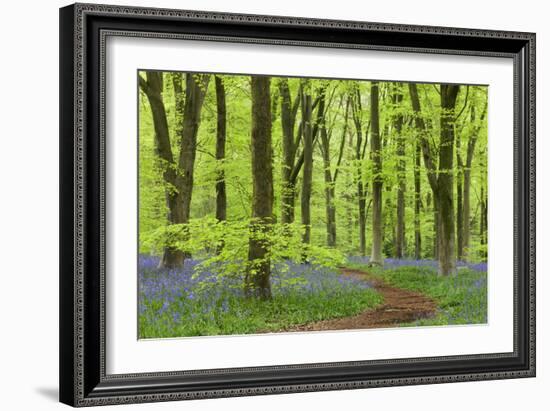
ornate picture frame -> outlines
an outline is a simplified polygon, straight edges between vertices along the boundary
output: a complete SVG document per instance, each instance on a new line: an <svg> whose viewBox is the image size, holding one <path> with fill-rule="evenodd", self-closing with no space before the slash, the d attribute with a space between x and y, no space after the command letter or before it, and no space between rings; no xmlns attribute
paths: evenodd
<svg viewBox="0 0 550 411"><path fill-rule="evenodd" d="M531 33L328 20L84 4L76 4L60 9L60 357L60 401L73 406L84 406L361 388L529 377L535 377L535 34ZM420 53L437 56L474 56L512 61L513 67L513 170L513 221L498 222L513 225L513 323L513 349L509 352L489 352L436 356L300 363L221 368L171 370L167 371L111 374L107 372L107 316L106 261L109 257L105 242L109 219L106 213L106 159L109 155L106 143L106 88L109 81L106 66L106 41L112 37L116 37L227 42L233 44L252 44L351 50L368 50L389 53Z"/></svg>

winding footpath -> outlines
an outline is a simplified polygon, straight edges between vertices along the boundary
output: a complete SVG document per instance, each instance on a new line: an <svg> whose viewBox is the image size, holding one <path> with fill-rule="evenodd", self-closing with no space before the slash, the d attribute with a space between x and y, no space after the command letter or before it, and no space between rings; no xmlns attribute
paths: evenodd
<svg viewBox="0 0 550 411"><path fill-rule="evenodd" d="M384 302L375 309L365 311L354 316L320 321L292 327L284 331L308 331L341 330L379 328L388 328L412 322L420 319L434 317L437 307L435 301L422 294L390 286L380 279L372 276L365 272L352 269L342 268L341 272L345 275L367 281L383 296Z"/></svg>

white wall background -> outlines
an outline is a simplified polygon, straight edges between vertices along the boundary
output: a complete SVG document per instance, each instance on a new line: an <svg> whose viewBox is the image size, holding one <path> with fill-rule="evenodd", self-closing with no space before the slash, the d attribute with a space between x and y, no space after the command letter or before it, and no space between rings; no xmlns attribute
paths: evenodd
<svg viewBox="0 0 550 411"><path fill-rule="evenodd" d="M3 3L0 43L0 140L3 144L0 152L0 408L8 410L29 409L39 410L62 409L63 405L57 403L58 297L58 8L68 3L57 1L29 1ZM524 407L535 410L546 409L550 384L549 321L550 300L543 298L550 290L547 274L550 264L544 257L550 245L546 232L550 229L549 217L543 212L549 207L550 191L544 180L550 170L550 162L544 160L544 153L548 152L550 127L543 116L550 110L545 94L549 92L550 33L544 2L535 0L513 1L485 1L466 0L444 4L436 0L397 0L362 2L343 0L310 3L287 0L264 2L249 0L185 0L139 0L117 1L110 3L189 9L434 25L537 32L538 158L538 292L538 377L533 379L498 381L270 396L126 406L116 409L144 409L167 410L182 406L189 410L248 410L257 409L272 410L304 408L322 410L341 409L442 410L489 409L512 410Z"/></svg>

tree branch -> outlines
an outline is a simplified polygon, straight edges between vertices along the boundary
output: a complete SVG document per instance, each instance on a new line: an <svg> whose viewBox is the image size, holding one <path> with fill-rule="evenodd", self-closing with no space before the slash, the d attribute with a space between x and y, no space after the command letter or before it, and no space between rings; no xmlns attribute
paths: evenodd
<svg viewBox="0 0 550 411"><path fill-rule="evenodd" d="M420 140L423 157L427 172L428 180L433 191L436 192L438 188L437 177L437 172L433 158L426 135L428 131L425 123L421 115L421 110L417 87L415 83L409 83L409 92L410 94L412 107L415 114L415 123L417 130L420 134Z"/></svg>

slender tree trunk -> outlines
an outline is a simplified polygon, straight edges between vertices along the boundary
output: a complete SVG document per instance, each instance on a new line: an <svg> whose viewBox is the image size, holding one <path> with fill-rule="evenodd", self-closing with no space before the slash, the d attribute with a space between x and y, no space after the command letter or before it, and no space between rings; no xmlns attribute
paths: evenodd
<svg viewBox="0 0 550 411"><path fill-rule="evenodd" d="M393 119L396 136L397 175L398 179L397 204L397 210L396 239L395 246L396 244L395 255L398 258L403 258L404 254L405 236L405 202L406 180L405 144L404 136L402 135L403 115L399 108L403 99L403 95L401 91L401 85L397 83L393 86L396 88L394 98L394 105L398 112Z"/></svg>
<svg viewBox="0 0 550 411"><path fill-rule="evenodd" d="M266 238L273 221L273 183L272 160L271 124L270 78L265 76L251 76L251 85L252 107L251 111L252 123L251 137L253 194L252 203L252 221L250 229L249 250L248 254L249 266L245 276L245 294L249 297L256 297L262 299L267 299L271 298L269 245Z"/></svg>
<svg viewBox="0 0 550 411"><path fill-rule="evenodd" d="M348 124L349 105L350 105L349 97L346 102L346 105L344 117L344 125L340 142L338 157L334 173L331 172L330 149L330 139L327 135L325 121L323 117L323 125L324 131L321 135L322 137L323 155L325 171L325 185L326 203L327 225L327 246L332 247L336 246L337 242L336 210L335 197L335 189L337 180L339 175L340 167L343 158Z"/></svg>
<svg viewBox="0 0 550 411"><path fill-rule="evenodd" d="M471 214L470 195L471 187L470 189L471 184L470 171L466 168L464 171L464 176L463 197L462 201L463 215L463 235L462 239L463 243L463 251L464 259L469 260L470 237L471 223Z"/></svg>
<svg viewBox="0 0 550 411"><path fill-rule="evenodd" d="M310 209L312 186L313 158L313 136L312 113L312 98L309 92L304 92L302 106L303 142L304 161L303 168L301 198L301 221L304 228L303 243L309 244L311 240L311 207Z"/></svg>
<svg viewBox="0 0 550 411"><path fill-rule="evenodd" d="M186 74L186 92L183 123L180 139L180 146L179 165L182 195L184 224L189 221L191 203L194 178L194 164L196 156L197 140L197 136L200 124L201 114L204 100L210 77L209 75L204 75Z"/></svg>
<svg viewBox="0 0 550 411"><path fill-rule="evenodd" d="M415 167L414 172L415 202L414 226L415 228L415 259L418 260L422 258L422 247L421 226L420 222L421 200L421 191L420 168L420 163L421 151L420 145L416 140L415 145Z"/></svg>
<svg viewBox="0 0 550 411"><path fill-rule="evenodd" d="M226 111L226 98L225 87L222 78L218 76L215 77L217 112L217 122L216 145L216 158L218 165L216 187L216 219L219 221L225 221L227 217L227 204L224 165L225 157L226 133L226 124L227 120Z"/></svg>
<svg viewBox="0 0 550 411"><path fill-rule="evenodd" d="M361 256L366 256L366 192L363 180L363 140L362 117L362 110L360 90L357 87L352 97L352 104L353 120L355 125L356 133L355 158L356 162L356 177L355 175L357 190L358 212L359 240L359 251Z"/></svg>
<svg viewBox="0 0 550 411"><path fill-rule="evenodd" d="M440 222L438 206L438 196L436 191L433 195L433 249L433 253L434 259L439 260L439 252L440 230Z"/></svg>
<svg viewBox="0 0 550 411"><path fill-rule="evenodd" d="M225 221L227 217L227 202L225 176L225 156L226 134L226 125L227 121L226 108L226 96L224 83L222 77L216 76L215 81L217 116L216 145L217 176L216 179L216 218L218 222ZM218 253L223 249L224 243L223 238L215 251Z"/></svg>
<svg viewBox="0 0 550 411"><path fill-rule="evenodd" d="M363 183L364 182L360 181L357 183L358 187L358 202L359 214L358 218L359 232L359 238L360 254L365 257L366 253L366 197Z"/></svg>
<svg viewBox="0 0 550 411"><path fill-rule="evenodd" d="M297 100L293 106L287 79L284 78L279 81L279 90L281 101L282 148L283 153L282 172L281 201L281 222L284 224L289 224L294 222L295 198L295 183L292 177L292 172L295 166L296 147L294 135L296 112L300 99Z"/></svg>
<svg viewBox="0 0 550 411"><path fill-rule="evenodd" d="M336 247L336 219L335 196L335 192L334 185L330 176L330 172L325 171L325 207L326 217L327 247Z"/></svg>
<svg viewBox="0 0 550 411"><path fill-rule="evenodd" d="M441 119L438 186L439 234L440 234L438 255L439 253L439 270L441 275L447 275L454 274L456 270L455 235L455 222L453 194L454 190L453 183L453 151L455 138L454 133L454 121L456 100L459 90L459 86L455 85L441 85L440 89L441 101Z"/></svg>
<svg viewBox="0 0 550 411"><path fill-rule="evenodd" d="M463 203L463 218L464 222L463 229L463 243L465 258L468 259L469 255L470 242L471 220L471 171L476 144L482 123L485 117L486 111L486 106L480 117L480 123L474 130L468 139L466 159L466 163L464 169ZM474 107L471 108L471 122L474 123L476 116Z"/></svg>
<svg viewBox="0 0 550 411"><path fill-rule="evenodd" d="M335 182L333 178L331 170L330 149L330 141L327 133L326 126L323 119L320 130L321 138L321 152L323 159L325 190L326 227L327 235L327 247L334 247L336 244L336 219L335 196Z"/></svg>
<svg viewBox="0 0 550 411"><path fill-rule="evenodd" d="M471 201L470 197L471 191L471 160L469 161L469 157L467 154L466 166L465 164L464 175L463 198L463 219L464 223L463 228L463 245L464 249L465 259L469 259L470 254L469 250L470 246L471 216ZM469 142L468 153L470 148L470 144ZM473 147L472 150L473 153Z"/></svg>
<svg viewBox="0 0 550 411"><path fill-rule="evenodd" d="M370 142L371 152L370 151L373 168L372 193L372 248L370 262L372 264L383 265L382 254L382 240L383 236L382 229L382 187L383 183L382 178L382 169L381 146L379 127L379 87L378 82L371 82L370 102L371 134Z"/></svg>
<svg viewBox="0 0 550 411"><path fill-rule="evenodd" d="M352 201L352 197L346 193L345 198L347 201L346 208L347 230L347 240L349 244L350 249L354 249L354 237L355 239L354 230L354 224L355 226L353 208L351 205Z"/></svg>
<svg viewBox="0 0 550 411"><path fill-rule="evenodd" d="M201 114L203 104L210 77L209 75L200 75L186 74L185 79L186 86L185 93L185 99L183 98L182 73L173 73L173 82L176 99L176 121L182 125L177 124L176 130L178 137L180 149L177 170L175 187L178 194L177 200L179 211L178 222L186 225L189 221L193 187L195 156L196 158L197 136L200 124ZM183 253L183 257L177 256L174 264L173 250L166 250L160 264L165 267L181 265L184 259L191 256L187 253ZM178 115L183 111L183 116Z"/></svg>
<svg viewBox="0 0 550 411"><path fill-rule="evenodd" d="M457 211L456 216L457 249L457 259L462 260L464 252L463 231L464 233L463 205L463 186L464 170L461 153L461 138L459 134L456 138L456 150L457 168L456 191L457 195L456 208Z"/></svg>
<svg viewBox="0 0 550 411"><path fill-rule="evenodd" d="M439 201L439 193L438 170L436 170L435 157L429 144L428 135L429 130L425 123L421 113L420 100L418 94L417 85L414 83L409 83L409 92L414 115L415 125L418 137L417 140L420 144L421 149L427 176L432 192L433 202L434 224L434 230L433 253L435 259L439 259L440 226Z"/></svg>
<svg viewBox="0 0 550 411"><path fill-rule="evenodd" d="M480 243L483 247L487 245L487 230L488 226L487 207L487 202L485 196L485 189L482 184L480 195L480 230L479 234L480 238ZM487 253L484 249L481 253L482 258L487 258Z"/></svg>
<svg viewBox="0 0 550 411"><path fill-rule="evenodd" d="M146 73L146 81L140 75L139 79L141 88L147 96L151 108L155 135L155 149L157 154L162 161L162 166L163 170L162 174L165 185L165 194L168 211L167 217L169 224L179 224L183 222L183 211L180 191L173 188L177 188L177 176L172 152L167 118L162 94L163 88L163 74L160 72L155 72L151 71ZM163 255L159 264L159 268L171 268L183 265L185 253L169 245L164 248ZM181 104L176 95L176 111Z"/></svg>

